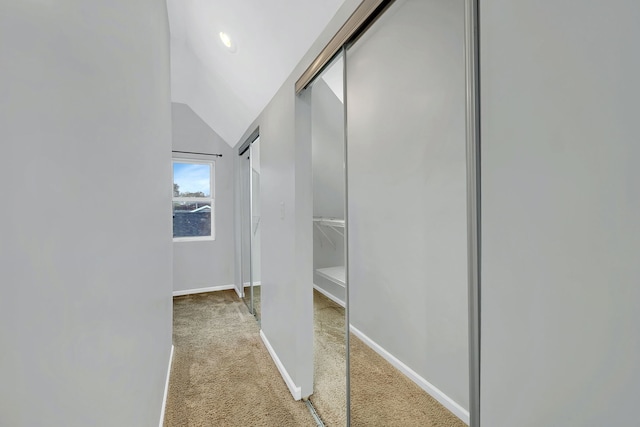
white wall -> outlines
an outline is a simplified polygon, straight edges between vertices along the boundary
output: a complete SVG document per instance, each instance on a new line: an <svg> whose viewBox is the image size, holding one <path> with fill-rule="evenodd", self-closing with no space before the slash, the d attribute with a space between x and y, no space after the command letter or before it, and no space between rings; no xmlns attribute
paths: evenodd
<svg viewBox="0 0 640 427"><path fill-rule="evenodd" d="M628 426L638 424L637 405L640 394L640 333L640 285L640 216L638 120L640 57L636 40L640 39L640 2L617 0L607 2L482 0L481 4L482 232L481 418L483 426Z"/></svg>
<svg viewBox="0 0 640 427"><path fill-rule="evenodd" d="M308 99L295 101L294 83L306 68L359 4L359 0L347 0L274 97L238 143L242 143L256 128L260 126L261 150L262 275L262 328L283 364L297 385L301 387L303 396L311 394L313 385L312 235L311 217L313 213L310 136L306 142L300 135L310 135L310 105Z"/></svg>
<svg viewBox="0 0 640 427"><path fill-rule="evenodd" d="M2 290L0 301L0 426L150 426L158 424L171 344L171 287L172 265L170 199L171 118L169 84L168 27L165 2L113 0L109 2L45 1L9 1L0 3L0 137L2 144L0 178L5 190L0 226L0 266Z"/></svg>
<svg viewBox="0 0 640 427"><path fill-rule="evenodd" d="M234 284L234 261L235 241L233 233L234 221L234 150L185 104L172 103L173 139L173 150L219 154L223 154L221 158L176 154L182 157L209 160L213 159L215 163L214 191L215 199L215 240L203 241L173 242L173 291L179 291Z"/></svg>
<svg viewBox="0 0 640 427"><path fill-rule="evenodd" d="M349 305L350 323L463 408L468 408L468 347L465 121L464 6L463 0L409 0L396 2L347 52L347 86L349 226Z"/></svg>

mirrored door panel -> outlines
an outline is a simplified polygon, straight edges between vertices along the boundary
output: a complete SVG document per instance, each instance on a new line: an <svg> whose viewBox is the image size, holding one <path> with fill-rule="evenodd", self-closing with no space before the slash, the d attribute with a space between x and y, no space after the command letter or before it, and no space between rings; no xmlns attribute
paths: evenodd
<svg viewBox="0 0 640 427"><path fill-rule="evenodd" d="M251 167L250 184L251 202L250 206L251 210L250 220L251 260L251 296L253 308L253 312L257 320L261 319L261 278L261 235L260 192L260 138L258 137L251 145L249 157Z"/></svg>
<svg viewBox="0 0 640 427"><path fill-rule="evenodd" d="M258 136L240 155L240 182L241 264L241 269L243 289L243 298L250 312L260 321L261 291L261 262L260 249L261 245L260 208L260 140Z"/></svg>
<svg viewBox="0 0 640 427"><path fill-rule="evenodd" d="M241 237L241 266L243 290L243 298L250 312L254 313L252 290L253 273L252 270L252 252L251 199L251 164L250 151L248 150L241 154L240 167L241 165L240 178L240 191L241 207L240 211Z"/></svg>
<svg viewBox="0 0 640 427"><path fill-rule="evenodd" d="M343 82L344 64L341 53L312 83L308 90L310 94L313 194L313 267L314 331L314 389L310 399L322 421L329 426L343 426L347 424L346 322L345 317L346 284L345 265L345 216L344 121Z"/></svg>
<svg viewBox="0 0 640 427"><path fill-rule="evenodd" d="M349 353L351 426L423 426L434 425L463 426L469 408L466 202L464 0L396 0L384 13L346 52L348 193L349 289L348 308L351 334Z"/></svg>

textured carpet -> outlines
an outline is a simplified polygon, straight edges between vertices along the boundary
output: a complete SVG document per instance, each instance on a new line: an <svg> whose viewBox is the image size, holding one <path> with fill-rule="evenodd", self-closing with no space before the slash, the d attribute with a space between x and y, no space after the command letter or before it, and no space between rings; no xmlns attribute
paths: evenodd
<svg viewBox="0 0 640 427"><path fill-rule="evenodd" d="M316 425L304 403L294 401L259 336L259 325L233 290L174 298L174 342L175 348L165 418L165 427L176 426L291 426L312 427ZM466 425L351 333L351 426L356 427L463 427ZM315 347L315 392L311 400L327 426L344 426L346 415L344 325L344 309L314 291Z"/></svg>
<svg viewBox="0 0 640 427"><path fill-rule="evenodd" d="M356 427L412 427L465 427L465 424L355 336L351 333L351 426ZM314 290L314 354L315 358L314 373L314 393L310 398L320 416L327 426L346 426L346 403L345 316L344 309L318 292Z"/></svg>
<svg viewBox="0 0 640 427"><path fill-rule="evenodd" d="M400 372L354 335L350 333L351 415L351 426L360 427L466 427L466 424L446 409L438 402Z"/></svg>
<svg viewBox="0 0 640 427"><path fill-rule="evenodd" d="M303 402L295 402L260 338L258 324L234 291L230 290L174 298L174 355L165 418L165 426L307 426L312 427L316 424Z"/></svg>
<svg viewBox="0 0 640 427"><path fill-rule="evenodd" d="M328 426L346 426L346 355L345 322L345 309L314 290L314 393L310 399L324 423Z"/></svg>

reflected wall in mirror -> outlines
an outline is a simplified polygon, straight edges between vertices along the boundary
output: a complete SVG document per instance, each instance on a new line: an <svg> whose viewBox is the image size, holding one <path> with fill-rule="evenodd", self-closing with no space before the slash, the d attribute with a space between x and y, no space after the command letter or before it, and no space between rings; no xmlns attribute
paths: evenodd
<svg viewBox="0 0 640 427"><path fill-rule="evenodd" d="M241 176L240 180L241 208L241 262L243 290L243 298L250 312L260 321L261 286L260 227L260 140L259 137L249 145L248 149L241 154Z"/></svg>
<svg viewBox="0 0 640 427"><path fill-rule="evenodd" d="M307 90L311 92L311 125L313 188L313 229L314 367L314 391L310 398L319 416L327 426L345 426L347 422L346 361L346 337L345 304L346 293L345 274L345 208L344 136L343 61L341 53L313 82Z"/></svg>
<svg viewBox="0 0 640 427"><path fill-rule="evenodd" d="M253 301L254 314L259 322L261 320L261 289L262 284L261 279L261 231L260 186L260 138L258 137L252 144L250 149L251 173L251 195L252 199L251 208L251 250Z"/></svg>
<svg viewBox="0 0 640 427"><path fill-rule="evenodd" d="M384 13L348 50L346 55L348 138L348 216L349 248L350 392L352 426L420 426L433 425L464 426L468 419L469 400L466 212L464 0L396 0Z"/></svg>

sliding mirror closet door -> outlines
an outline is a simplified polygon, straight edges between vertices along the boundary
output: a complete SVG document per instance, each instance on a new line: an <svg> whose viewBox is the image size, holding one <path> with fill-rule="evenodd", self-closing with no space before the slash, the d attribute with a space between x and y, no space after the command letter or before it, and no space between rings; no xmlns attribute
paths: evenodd
<svg viewBox="0 0 640 427"><path fill-rule="evenodd" d="M241 269L243 289L243 298L250 312L254 313L252 290L252 252L251 223L252 219L251 210L251 164L250 151L246 150L240 156L240 191L241 207L240 211L241 249Z"/></svg>
<svg viewBox="0 0 640 427"><path fill-rule="evenodd" d="M259 320L260 316L260 304L261 300L260 285L261 261L260 250L260 146L259 137L242 150L240 156L240 170L241 226L241 269L243 288L243 298L250 312Z"/></svg>
<svg viewBox="0 0 640 427"><path fill-rule="evenodd" d="M350 375L351 426L391 426L464 425L468 420L469 395L465 122L465 12L463 0L396 0L382 15L347 51L346 57L349 275Z"/></svg>
<svg viewBox="0 0 640 427"><path fill-rule="evenodd" d="M251 213L250 218L251 262L251 292L252 296L253 312L258 322L261 317L261 234L260 220L261 218L260 209L260 140L259 136L251 145L249 150L250 164L250 186L251 200L250 209Z"/></svg>
<svg viewBox="0 0 640 427"><path fill-rule="evenodd" d="M307 90L311 92L311 123L313 198L313 258L314 338L314 390L310 399L323 422L329 426L343 426L347 425L346 360L346 332L345 309L346 290L345 275L345 223L344 114L343 91L344 63L340 53L315 80Z"/></svg>

